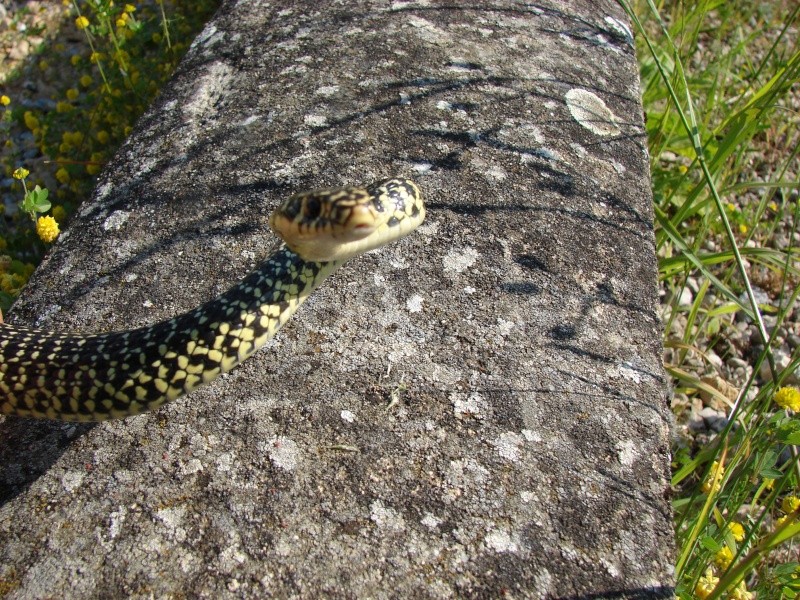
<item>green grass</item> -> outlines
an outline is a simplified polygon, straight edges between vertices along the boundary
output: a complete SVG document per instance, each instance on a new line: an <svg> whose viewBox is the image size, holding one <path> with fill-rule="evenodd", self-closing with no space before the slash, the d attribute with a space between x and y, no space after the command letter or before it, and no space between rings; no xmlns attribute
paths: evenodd
<svg viewBox="0 0 800 600"><path fill-rule="evenodd" d="M795 236L798 213L798 118L796 101L800 59L797 43L798 9L793 3L699 1L695 3L638 1L634 6L621 0L635 25L649 141L661 286L667 291L663 312L667 366L678 396L690 400L706 395L727 406L728 426L717 435L677 438L674 450L673 471L677 596L688 598L794 598L800 595L800 567L798 563L798 473L796 445L800 444L800 419L786 405L800 409L800 392L787 387L775 398L784 381L800 362L797 348L783 368L774 361L778 333L800 291ZM748 318L758 330L747 377L740 381L725 381L718 365L705 359L712 351L722 357L733 353L729 340L736 338L736 325ZM770 292L778 309L758 305L753 283ZM692 287L691 303L680 304L686 286ZM760 380L761 364L766 364L770 377Z"/></svg>
<svg viewBox="0 0 800 600"><path fill-rule="evenodd" d="M56 230L54 222L63 225L92 190L98 173L130 132L134 124L161 89L199 30L218 5L220 0L142 0L125 3L108 0L72 0L64 3L60 29L55 28L17 74L12 74L0 88L0 164L11 187L0 191L18 195L21 209L5 216L0 202L0 310L7 310L41 259ZM51 90L47 96L34 97L14 82L26 79ZM30 9L22 8L14 15L15 26L31 18ZM23 30L30 36L41 34L41 26ZM22 178L19 167L30 173Z"/></svg>

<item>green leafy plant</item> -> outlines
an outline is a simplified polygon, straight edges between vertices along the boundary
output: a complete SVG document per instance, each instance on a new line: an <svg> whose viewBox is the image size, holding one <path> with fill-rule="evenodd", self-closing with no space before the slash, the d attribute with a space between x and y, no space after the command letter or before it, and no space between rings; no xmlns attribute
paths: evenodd
<svg viewBox="0 0 800 600"><path fill-rule="evenodd" d="M798 347L784 364L777 363L778 331L788 320L800 290L795 237L800 209L797 200L798 117L786 112L800 73L800 51L792 34L800 9L789 3L722 2L705 0L693 3L620 0L636 29L649 143L661 285L665 291L663 310L667 370L673 377L677 412L701 397L725 407L726 427L718 433L695 438L685 433L674 449L673 474L675 525L678 554L676 562L677 595L681 598L794 598L800 573L794 560L799 527L796 507L800 471L797 461L800 391L782 384L800 365ZM742 346L752 349L738 379L709 359L710 354L736 357ZM754 281L775 300L767 304L758 299ZM754 334L744 341L739 334L742 323Z"/></svg>

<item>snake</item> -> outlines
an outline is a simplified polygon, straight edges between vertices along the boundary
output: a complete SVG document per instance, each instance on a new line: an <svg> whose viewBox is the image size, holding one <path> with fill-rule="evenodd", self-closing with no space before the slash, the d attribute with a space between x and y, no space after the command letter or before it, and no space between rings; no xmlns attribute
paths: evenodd
<svg viewBox="0 0 800 600"><path fill-rule="evenodd" d="M424 221L425 209L419 187L409 179L395 178L367 185L320 189L293 194L270 215L270 227L284 241L240 282L212 300L178 316L136 329L86 335L55 332L0 323L0 415L68 421L100 421L137 415L155 409L228 372L264 346L326 278L348 260L408 235Z"/></svg>

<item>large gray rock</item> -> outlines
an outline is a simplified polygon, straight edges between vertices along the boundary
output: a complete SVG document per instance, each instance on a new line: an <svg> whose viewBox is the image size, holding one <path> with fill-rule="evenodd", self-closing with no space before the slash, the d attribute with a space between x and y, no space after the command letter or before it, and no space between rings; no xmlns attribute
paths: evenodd
<svg viewBox="0 0 800 600"><path fill-rule="evenodd" d="M192 308L236 282L277 243L265 224L269 210L293 190L413 175L428 198L429 221L408 239L345 265L265 349L232 373L153 414L89 427L6 418L0 421L0 578L9 598L441 597L671 598L672 526L668 499L669 457L666 382L661 365L648 163L634 50L623 12L614 1L470 2L468 8L430 2L321 2L309 10L290 0L228 2L202 33L168 88L103 175L96 192L39 270L8 320L57 330L88 331L131 328Z"/></svg>

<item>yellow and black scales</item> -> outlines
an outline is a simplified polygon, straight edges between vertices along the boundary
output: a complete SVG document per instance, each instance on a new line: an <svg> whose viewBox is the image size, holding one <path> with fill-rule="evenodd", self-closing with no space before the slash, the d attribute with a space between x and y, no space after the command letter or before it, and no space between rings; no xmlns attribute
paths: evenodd
<svg viewBox="0 0 800 600"><path fill-rule="evenodd" d="M74 421L93 421L124 417L152 410L227 372L261 348L329 274L350 258L408 234L422 222L425 213L418 187L407 179L393 179L362 188L353 187L319 190L297 194L286 201L270 218L271 225L287 242L245 279L212 301L177 317L134 330L92 335L70 335L0 324L0 414Z"/></svg>

